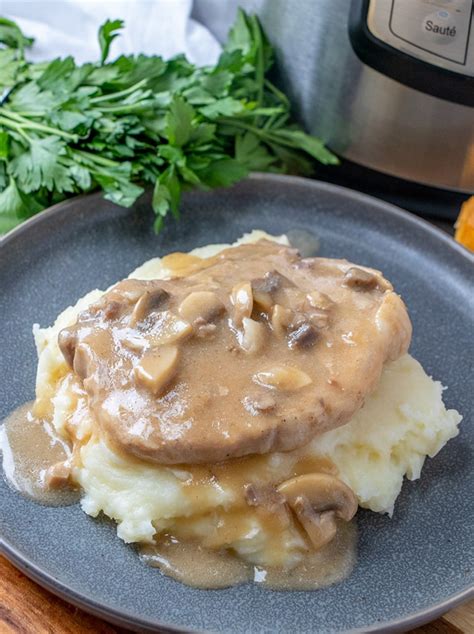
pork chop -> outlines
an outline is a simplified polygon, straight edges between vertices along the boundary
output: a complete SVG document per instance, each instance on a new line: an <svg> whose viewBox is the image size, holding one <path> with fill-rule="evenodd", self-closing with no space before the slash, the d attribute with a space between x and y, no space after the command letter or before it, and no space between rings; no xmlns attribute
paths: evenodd
<svg viewBox="0 0 474 634"><path fill-rule="evenodd" d="M59 342L63 355L82 382L100 431L114 447L137 457L162 464L195 463L214 463L245 455L292 450L309 442L315 436L348 422L377 384L384 365L407 351L411 336L411 325L403 302L380 272L340 260L320 258L303 258L293 249L265 240L228 249L209 259L193 260L188 272L181 270L179 278L145 281L131 279L120 282L79 316L75 325L60 332Z"/></svg>

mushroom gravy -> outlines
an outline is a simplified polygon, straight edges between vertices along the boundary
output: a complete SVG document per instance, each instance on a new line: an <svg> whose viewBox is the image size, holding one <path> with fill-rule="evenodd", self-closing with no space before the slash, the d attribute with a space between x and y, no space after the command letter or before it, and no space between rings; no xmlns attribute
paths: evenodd
<svg viewBox="0 0 474 634"><path fill-rule="evenodd" d="M345 261L316 258L302 259L294 249L263 240L255 244L233 247L205 260L176 254L163 260L181 273L171 280L123 280L78 316L76 324L60 332L59 343L64 357L87 391L89 406L109 444L135 456L161 464L214 463L240 456L292 450L309 442L315 436L347 422L378 383L384 363L401 355L409 345L412 328L403 303L379 272L354 266Z"/></svg>
<svg viewBox="0 0 474 634"><path fill-rule="evenodd" d="M55 465L62 465L71 458L71 449L65 441L59 438L48 421L38 420L32 413L32 403L26 403L15 410L5 419L0 427L0 449L3 455L3 473L8 483L14 488L25 496L41 504L52 506L60 506L76 503L80 498L79 490L69 485L57 487L51 486L51 479Z"/></svg>
<svg viewBox="0 0 474 634"><path fill-rule="evenodd" d="M356 561L357 530L354 523L338 522L336 537L323 548L308 553L300 564L289 570L282 567L274 567L252 566L228 551L213 551L197 543L181 541L169 535L157 539L155 544L144 544L139 547L140 558L149 565L157 567L165 574L190 586L205 589L215 589L228 587L251 581L269 589L280 590L314 590L342 581L350 575Z"/></svg>

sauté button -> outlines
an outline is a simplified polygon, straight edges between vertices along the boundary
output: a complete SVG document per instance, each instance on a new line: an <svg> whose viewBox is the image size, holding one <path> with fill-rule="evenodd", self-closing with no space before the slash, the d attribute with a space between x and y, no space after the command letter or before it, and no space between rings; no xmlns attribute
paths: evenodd
<svg viewBox="0 0 474 634"><path fill-rule="evenodd" d="M455 41L458 33L458 25L456 19L449 11L443 9L426 16L422 24L422 32L431 40L441 44L447 44Z"/></svg>

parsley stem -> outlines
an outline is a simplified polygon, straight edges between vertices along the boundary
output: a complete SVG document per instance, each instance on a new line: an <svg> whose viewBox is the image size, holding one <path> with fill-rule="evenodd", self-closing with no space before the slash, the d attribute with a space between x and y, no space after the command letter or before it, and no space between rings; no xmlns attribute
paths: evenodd
<svg viewBox="0 0 474 634"><path fill-rule="evenodd" d="M245 123L232 118L219 118L219 123L225 124L230 126L239 128L253 133L257 136L263 139L268 136L268 132L250 124Z"/></svg>
<svg viewBox="0 0 474 634"><path fill-rule="evenodd" d="M107 94L96 97L90 98L90 103L96 104L101 102L114 101L127 95L132 93L142 87L145 86L148 80L144 78L132 86L119 92Z"/></svg>
<svg viewBox="0 0 474 634"><path fill-rule="evenodd" d="M249 16L250 24L249 24L255 43L256 51L255 74L255 79L257 87L257 101L259 106L263 106L264 86L264 47L262 35L258 19L254 16Z"/></svg>
<svg viewBox="0 0 474 634"><path fill-rule="evenodd" d="M38 123L17 114L4 107L0 110L4 117L8 117L20 123L23 128L40 131L58 136L71 141L76 142L78 141L78 136L65 132L58 128L55 128Z"/></svg>
<svg viewBox="0 0 474 634"><path fill-rule="evenodd" d="M101 112L107 113L120 114L125 114L132 113L141 112L145 110L149 110L153 108L153 102L147 101L142 102L144 103L128 104L117 106L104 106L100 108Z"/></svg>
<svg viewBox="0 0 474 634"><path fill-rule="evenodd" d="M246 110L235 115L236 118L241 119L241 118L256 117L260 115L264 116L268 116L272 115L276 116L285 113L284 109L280 107L272 107L268 108L264 107L258 107L252 110Z"/></svg>
<svg viewBox="0 0 474 634"><path fill-rule="evenodd" d="M74 154L86 162L90 164L94 164L101 165L107 167L116 167L120 165L120 163L97 155L87 151L75 149Z"/></svg>
<svg viewBox="0 0 474 634"><path fill-rule="evenodd" d="M223 118L218 121L224 124L242 129L253 133L264 141L278 145L294 148L298 150L302 149L301 144L296 141L266 129L261 129L255 126L229 118Z"/></svg>
<svg viewBox="0 0 474 634"><path fill-rule="evenodd" d="M265 87L277 97L279 101L281 101L288 110L290 107L290 103L286 95L282 92L272 83L267 79L264 82Z"/></svg>
<svg viewBox="0 0 474 634"><path fill-rule="evenodd" d="M29 143L31 143L32 139L25 133L22 126L18 123L16 123L5 118L0 116L0 125L4 125L4 126L14 130L19 134Z"/></svg>
<svg viewBox="0 0 474 634"><path fill-rule="evenodd" d="M268 118L262 127L266 130L270 129L274 124L277 118L278 118L277 115L273 115Z"/></svg>
<svg viewBox="0 0 474 634"><path fill-rule="evenodd" d="M256 68L256 79L258 87L258 95L257 100L259 105L261 106L263 105L264 87L264 66L263 51L263 47L261 44L258 49L258 60Z"/></svg>
<svg viewBox="0 0 474 634"><path fill-rule="evenodd" d="M265 77L264 66L264 48L262 34L258 20L255 16L251 16L250 20L256 47L255 77L255 81L257 86L257 100L258 106L262 107L264 99L264 81ZM260 116L256 118L256 123L259 124L260 120Z"/></svg>

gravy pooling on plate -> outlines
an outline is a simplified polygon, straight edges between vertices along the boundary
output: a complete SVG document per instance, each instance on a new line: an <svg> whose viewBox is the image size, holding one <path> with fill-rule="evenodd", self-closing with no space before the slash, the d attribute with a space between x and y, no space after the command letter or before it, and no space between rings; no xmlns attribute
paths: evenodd
<svg viewBox="0 0 474 634"><path fill-rule="evenodd" d="M340 260L304 258L287 245L263 240L226 249L215 247L211 256L175 253L146 265L102 295L97 290L61 315L54 327L36 336L39 356L37 399L30 413L21 408L4 426L4 454L15 467L8 475L17 487L42 502L68 501L68 487L83 487L82 509L93 516L102 511L119 522L118 535L127 542L139 542L140 558L178 580L200 587L222 587L251 580L273 589L314 589L345 578L354 565L356 534L351 520L372 486L359 480L366 450L360 442L360 412L365 401L368 418L377 410L378 388L391 403L393 421L397 405L388 387L391 372L408 398L410 377L422 386L431 412L433 402L441 406L436 423L442 429L434 446L432 432L420 442L411 430L415 449L433 455L455 431L459 419L443 408L440 389L406 353L412 329L404 304L381 273ZM387 430L388 437L405 436L405 420L397 419L398 430ZM383 438L383 427L370 432L370 420L365 423L368 437ZM372 500L368 508L391 510L387 502ZM390 450L388 459L403 466L402 457ZM35 446L39 448L34 462L23 457ZM347 443L355 464L345 458ZM410 467L400 466L399 481ZM378 454L368 447L368 461Z"/></svg>
<svg viewBox="0 0 474 634"><path fill-rule="evenodd" d="M357 532L355 524L339 520L335 537L325 546L309 552L303 561L293 568L254 566L240 559L228 551L208 549L196 542L184 542L166 535L156 540L156 544L144 544L139 548L140 558L148 564L159 568L168 575L188 585L204 589L223 588L250 581L258 584L265 588L279 590L315 590L341 581L349 576L356 562L356 552Z"/></svg>
<svg viewBox="0 0 474 634"><path fill-rule="evenodd" d="M50 422L37 419L32 412L34 402L29 402L19 407L4 420L0 432L0 446L3 456L3 464L4 472L8 482L21 493L31 499L44 505L61 506L76 503L80 498L80 491L68 482L63 487L63 479L61 475L69 471L67 464L71 457L71 450L68 444L56 434Z"/></svg>

